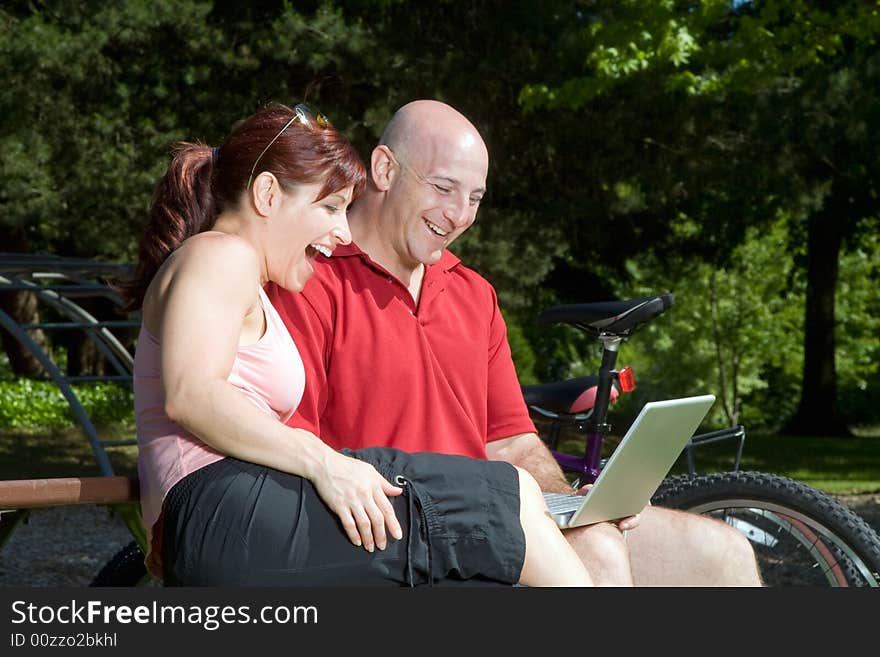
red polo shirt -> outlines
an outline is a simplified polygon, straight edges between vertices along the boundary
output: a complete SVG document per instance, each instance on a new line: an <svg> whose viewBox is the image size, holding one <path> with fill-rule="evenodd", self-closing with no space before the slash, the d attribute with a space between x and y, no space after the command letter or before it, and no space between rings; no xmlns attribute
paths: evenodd
<svg viewBox="0 0 880 657"><path fill-rule="evenodd" d="M344 447L392 446L407 451L428 451L486 458L485 442L535 430L523 400L494 289L484 278L461 264L458 258L446 250L438 263L427 267L418 308L406 288L353 244L337 248L330 259L319 257L315 264L316 274L300 294L290 293L270 283L266 290L299 348L306 368L306 389L298 410L287 424L308 429L336 449Z"/></svg>

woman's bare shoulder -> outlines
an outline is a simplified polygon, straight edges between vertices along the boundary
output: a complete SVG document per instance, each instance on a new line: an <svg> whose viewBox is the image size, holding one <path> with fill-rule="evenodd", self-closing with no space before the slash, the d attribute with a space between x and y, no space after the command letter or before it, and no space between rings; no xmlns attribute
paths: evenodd
<svg viewBox="0 0 880 657"><path fill-rule="evenodd" d="M237 235L216 231L208 231L189 238L183 242L173 255L177 260L181 260L198 265L215 265L219 263L225 263L230 269L245 268L256 268L259 262L258 255L254 247L245 239Z"/></svg>
<svg viewBox="0 0 880 657"><path fill-rule="evenodd" d="M235 299L249 307L256 300L260 274L259 258L254 248L242 237L212 230L189 238L169 256L157 272L146 293L143 308L148 327L157 322L150 322L165 306L172 291L177 295L208 294L231 302Z"/></svg>

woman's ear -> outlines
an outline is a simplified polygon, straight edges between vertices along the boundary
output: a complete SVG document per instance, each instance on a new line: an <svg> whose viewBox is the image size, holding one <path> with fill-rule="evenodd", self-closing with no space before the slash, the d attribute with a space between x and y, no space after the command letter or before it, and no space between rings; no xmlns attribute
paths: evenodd
<svg viewBox="0 0 880 657"><path fill-rule="evenodd" d="M373 149L371 156L371 173L372 179L376 187L381 191L387 191L397 173L397 168L393 155L388 147L384 145L380 145Z"/></svg>
<svg viewBox="0 0 880 657"><path fill-rule="evenodd" d="M254 181L251 190L252 199L256 212L262 216L268 216L277 205L280 200L280 185L274 175L268 171L264 171L259 174Z"/></svg>

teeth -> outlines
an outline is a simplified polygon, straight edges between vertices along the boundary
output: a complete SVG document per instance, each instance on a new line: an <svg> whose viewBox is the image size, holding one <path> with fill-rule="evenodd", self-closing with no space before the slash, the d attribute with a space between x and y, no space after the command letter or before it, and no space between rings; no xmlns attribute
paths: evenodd
<svg viewBox="0 0 880 657"><path fill-rule="evenodd" d="M440 236L446 237L448 231L445 231L438 226L434 224L429 221L425 220L425 222L431 230Z"/></svg>
<svg viewBox="0 0 880 657"><path fill-rule="evenodd" d="M317 244L313 244L310 246L326 257L331 257L332 253L332 250L325 246Z"/></svg>

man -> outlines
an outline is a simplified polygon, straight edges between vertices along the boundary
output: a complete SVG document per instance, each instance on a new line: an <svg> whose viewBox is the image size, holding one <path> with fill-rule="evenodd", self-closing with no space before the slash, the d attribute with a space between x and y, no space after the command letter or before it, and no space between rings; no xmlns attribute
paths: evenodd
<svg viewBox="0 0 880 657"><path fill-rule="evenodd" d="M305 396L290 423L313 431L333 447L393 446L408 451L434 451L507 461L529 470L545 491L570 491L562 472L536 432L522 398L495 293L491 285L446 249L473 223L486 186L488 151L476 128L460 112L440 102L423 100L406 104L393 117L371 155L368 188L349 213L352 243L315 262L316 276L300 296L270 286L270 295L302 353L308 380ZM749 542L728 525L693 514L650 507L634 518L567 530L566 535L598 585L760 585L757 568Z"/></svg>

